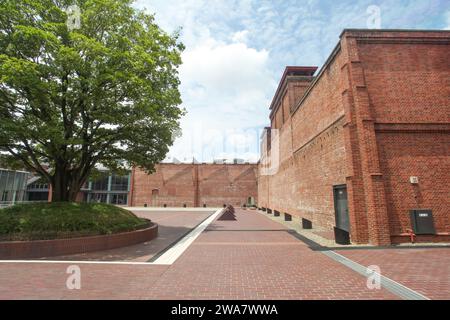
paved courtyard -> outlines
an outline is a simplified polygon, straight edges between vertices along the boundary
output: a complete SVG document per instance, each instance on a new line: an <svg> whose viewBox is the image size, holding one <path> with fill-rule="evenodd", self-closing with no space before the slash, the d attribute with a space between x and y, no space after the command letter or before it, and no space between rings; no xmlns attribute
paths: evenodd
<svg viewBox="0 0 450 320"><path fill-rule="evenodd" d="M81 269L81 290L70 290L66 289L67 267L76 262L0 262L0 299L236 299L400 299L401 297L385 289L368 289L366 277L312 247L310 243L298 239L283 225L259 213L248 210L236 210L236 221L213 221L172 265L143 264L84 263L78 264ZM450 250L446 248L433 249L339 250L340 254L364 266L379 264L383 275L431 299L450 299L449 281L450 277Z"/></svg>
<svg viewBox="0 0 450 320"><path fill-rule="evenodd" d="M127 247L84 254L77 254L67 256L44 258L48 260L94 261L119 261L142 262L148 262L153 260L167 248L184 236L214 212L205 210L199 211L175 211L173 210L159 211L141 209L141 210L132 211L138 216L149 219L158 224L158 237L151 241Z"/></svg>
<svg viewBox="0 0 450 320"><path fill-rule="evenodd" d="M450 299L450 248L441 248L432 249L428 248L422 249L418 248L416 249L400 249L378 250L363 250L339 251L340 254L358 263L366 266L373 265L378 265L383 275L408 287L432 299L446 300Z"/></svg>

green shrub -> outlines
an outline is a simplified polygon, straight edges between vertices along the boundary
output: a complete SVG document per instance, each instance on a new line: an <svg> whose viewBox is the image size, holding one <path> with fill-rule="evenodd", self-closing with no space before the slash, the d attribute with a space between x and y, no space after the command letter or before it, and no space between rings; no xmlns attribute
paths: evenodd
<svg viewBox="0 0 450 320"><path fill-rule="evenodd" d="M111 234L130 231L143 228L149 225L148 220L140 218L135 215L131 212L122 208L107 204L97 203L72 203L63 202L59 203L45 203L21 204L6 208L0 210L0 240L38 240L86 236Z"/></svg>

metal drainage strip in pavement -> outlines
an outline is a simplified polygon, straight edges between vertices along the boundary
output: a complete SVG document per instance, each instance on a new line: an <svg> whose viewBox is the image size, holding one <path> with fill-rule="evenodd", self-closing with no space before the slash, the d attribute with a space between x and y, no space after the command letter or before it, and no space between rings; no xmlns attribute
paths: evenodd
<svg viewBox="0 0 450 320"><path fill-rule="evenodd" d="M381 282L381 286L389 291L394 294L405 300L430 300L429 298L399 283L380 274ZM344 265L358 273L368 278L367 268L337 253L332 251L320 251L325 255L334 260Z"/></svg>

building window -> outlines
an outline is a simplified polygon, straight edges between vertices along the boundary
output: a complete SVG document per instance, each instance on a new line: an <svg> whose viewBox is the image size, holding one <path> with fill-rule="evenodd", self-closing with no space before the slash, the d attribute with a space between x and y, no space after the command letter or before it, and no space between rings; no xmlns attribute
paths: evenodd
<svg viewBox="0 0 450 320"><path fill-rule="evenodd" d="M41 178L29 185L28 184L27 191L27 197L26 197L28 201L46 201L48 200L49 192L49 183L45 181L45 180Z"/></svg>
<svg viewBox="0 0 450 320"><path fill-rule="evenodd" d="M109 176L107 175L105 175L93 181L92 182L92 190L101 191L108 191Z"/></svg>
<svg viewBox="0 0 450 320"><path fill-rule="evenodd" d="M127 201L128 195L126 194L111 194L111 204L120 205L127 205Z"/></svg>
<svg viewBox="0 0 450 320"><path fill-rule="evenodd" d="M89 202L106 203L117 205L128 205L128 198L129 184L130 176L128 175L121 176L121 175L110 174L105 172L98 178L90 181L83 191L84 191L85 195L85 201Z"/></svg>
<svg viewBox="0 0 450 320"><path fill-rule="evenodd" d="M129 181L129 176L121 176L113 175L111 178L111 190L114 191L128 191Z"/></svg>
<svg viewBox="0 0 450 320"><path fill-rule="evenodd" d="M28 172L17 171L5 170L0 169L0 196L1 201L6 201L10 202L21 201L25 200L26 190L26 185L28 178Z"/></svg>
<svg viewBox="0 0 450 320"><path fill-rule="evenodd" d="M107 203L107 194L105 193L92 193L91 195L90 193L90 198L89 202L100 203Z"/></svg>

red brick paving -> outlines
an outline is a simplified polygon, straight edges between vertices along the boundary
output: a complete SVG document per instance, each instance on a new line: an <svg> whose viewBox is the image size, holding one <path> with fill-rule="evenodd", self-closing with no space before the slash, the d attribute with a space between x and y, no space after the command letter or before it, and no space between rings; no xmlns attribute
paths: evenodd
<svg viewBox="0 0 450 320"><path fill-rule="evenodd" d="M141 211L133 212L138 216L146 218L158 224L159 228L157 238L151 241L127 247L109 250L80 254L71 255L56 257L50 257L46 260L94 261L120 261L147 262L163 250L178 240L204 220L214 212L170 211L154 212L156 211Z"/></svg>
<svg viewBox="0 0 450 320"><path fill-rule="evenodd" d="M357 262L363 265L378 265L383 275L408 287L426 296L431 299L450 300L450 248L418 248L416 249L398 249L376 250L365 250L339 251L340 254Z"/></svg>
<svg viewBox="0 0 450 320"><path fill-rule="evenodd" d="M139 299L151 284L155 282L168 267L155 265L120 265L86 264L79 265L81 270L81 290L67 290L66 285L67 276L66 269L71 264L41 264L25 263L21 264L0 264L0 299Z"/></svg>
<svg viewBox="0 0 450 320"><path fill-rule="evenodd" d="M172 266L149 265L127 265L81 264L82 280L82 290L68 290L65 286L67 264L0 263L0 299L184 299L395 299L399 298L385 290L367 290L365 278L317 251L313 251L305 244L287 233L285 227L253 211L236 210L237 221L216 221L205 230Z"/></svg>
<svg viewBox="0 0 450 320"><path fill-rule="evenodd" d="M366 289L366 279L320 253L312 251L302 242L287 233L285 227L252 211L236 210L237 221L215 221L157 281L152 287L152 292L160 298L193 299L388 299L398 298L384 290L374 291ZM259 230L276 230L274 231L257 231Z"/></svg>

